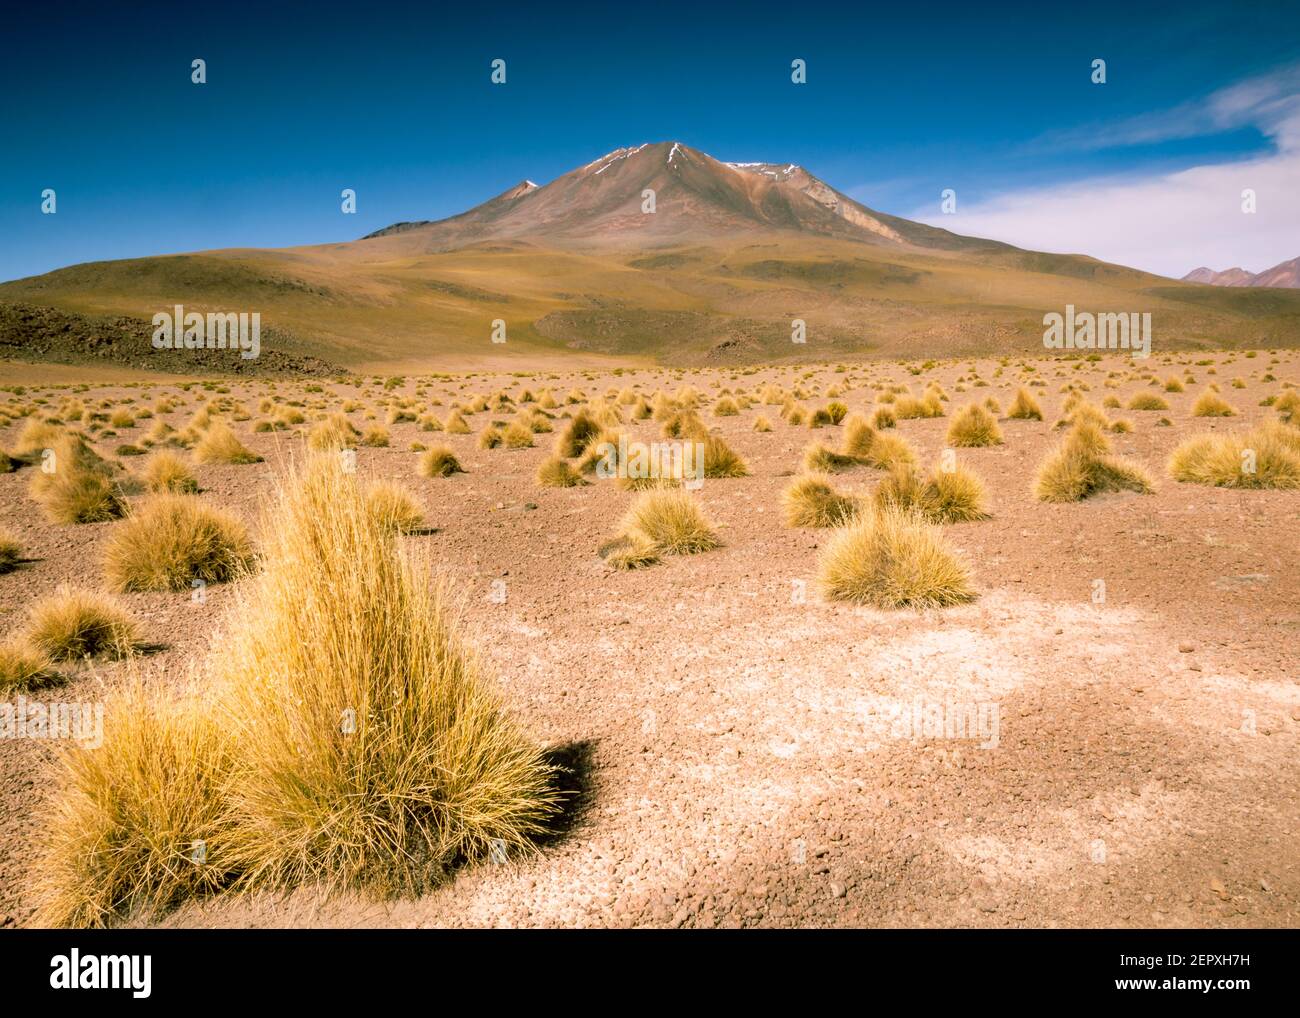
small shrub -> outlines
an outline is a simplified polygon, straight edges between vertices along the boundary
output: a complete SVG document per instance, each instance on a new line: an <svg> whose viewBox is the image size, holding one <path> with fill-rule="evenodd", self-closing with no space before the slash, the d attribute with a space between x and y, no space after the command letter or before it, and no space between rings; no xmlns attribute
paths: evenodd
<svg viewBox="0 0 1300 1018"><path fill-rule="evenodd" d="M29 643L52 660L61 661L93 657L121 658L132 654L139 645L137 625L114 599L94 592L64 588L36 603L29 611L26 634Z"/></svg>
<svg viewBox="0 0 1300 1018"><path fill-rule="evenodd" d="M940 532L913 514L887 509L862 514L833 533L819 559L819 581L827 598L889 609L908 607L922 609L947 607L975 599L967 567L946 543Z"/></svg>
<svg viewBox="0 0 1300 1018"><path fill-rule="evenodd" d="M105 551L105 573L109 588L118 591L177 591L190 589L194 581L217 583L233 580L252 564L253 556L246 528L236 517L206 505L192 495L164 493L151 496L139 509L114 529Z"/></svg>
<svg viewBox="0 0 1300 1018"><path fill-rule="evenodd" d="M419 475L430 478L446 477L458 472L464 472L460 463L451 449L445 446L435 446L422 453L419 459L417 468Z"/></svg>

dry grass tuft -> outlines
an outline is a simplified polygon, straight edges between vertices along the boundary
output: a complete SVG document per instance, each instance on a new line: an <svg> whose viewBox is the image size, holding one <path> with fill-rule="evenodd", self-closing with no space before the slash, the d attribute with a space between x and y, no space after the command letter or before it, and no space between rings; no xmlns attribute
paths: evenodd
<svg viewBox="0 0 1300 1018"><path fill-rule="evenodd" d="M42 460L40 471L33 476L29 489L32 496L41 506L50 520L57 523L78 524L101 522L119 518L127 509L119 487L113 477L113 467L103 459L78 435L64 434L57 438Z"/></svg>
<svg viewBox="0 0 1300 1018"><path fill-rule="evenodd" d="M21 559L22 545L7 527L0 527L0 574L7 573L16 569Z"/></svg>
<svg viewBox="0 0 1300 1018"><path fill-rule="evenodd" d="M864 513L831 535L819 561L819 581L827 598L889 609L902 608L939 608L967 602L975 598L965 563L948 546L941 533L914 514L889 509Z"/></svg>
<svg viewBox="0 0 1300 1018"><path fill-rule="evenodd" d="M859 465L861 461L858 457L839 453L820 443L814 443L805 449L801 462L801 468L804 472L822 474L837 473Z"/></svg>
<svg viewBox="0 0 1300 1018"><path fill-rule="evenodd" d="M1251 489L1300 489L1300 430L1275 422L1268 422L1245 434L1227 435L1199 435L1185 441L1174 450L1167 464L1167 471L1176 481L1230 488Z"/></svg>
<svg viewBox="0 0 1300 1018"><path fill-rule="evenodd" d="M137 625L113 598L94 592L65 587L38 602L30 609L25 630L26 639L33 647L54 661L76 660L88 657L122 658L133 654L140 644Z"/></svg>
<svg viewBox="0 0 1300 1018"><path fill-rule="evenodd" d="M1007 415L1009 419L1043 421L1043 412L1041 406L1031 393L1022 385L1018 389Z"/></svg>
<svg viewBox="0 0 1300 1018"><path fill-rule="evenodd" d="M423 528L425 520L424 513L411 493L404 487L395 483L381 481L370 484L365 491L367 508L385 530L405 534L413 533Z"/></svg>
<svg viewBox="0 0 1300 1018"><path fill-rule="evenodd" d="M702 434L695 439L702 442L702 448L697 454L703 456L704 476L708 478L736 478L748 476L750 472L747 462L727 444L720 436L712 434Z"/></svg>
<svg viewBox="0 0 1300 1018"><path fill-rule="evenodd" d="M842 454L856 459L863 459L869 455L877 435L876 428L859 414L852 414L843 422L844 432L841 448Z"/></svg>
<svg viewBox="0 0 1300 1018"><path fill-rule="evenodd" d="M192 494L198 491L197 481L182 458L173 452L163 450L154 454L147 462L142 473L143 482L148 490L155 493L166 492L181 494Z"/></svg>
<svg viewBox="0 0 1300 1018"><path fill-rule="evenodd" d="M536 474L537 483L543 487L555 487L560 488L581 486L587 483L582 474L578 471L562 457L557 455L549 458L541 463Z"/></svg>
<svg viewBox="0 0 1300 1018"><path fill-rule="evenodd" d="M620 535L605 543L599 550L600 557L612 568L619 570L633 570L647 567L660 561L659 553L653 542L643 535L637 533Z"/></svg>
<svg viewBox="0 0 1300 1018"><path fill-rule="evenodd" d="M793 480L782 493L782 508L786 525L795 528L822 528L840 525L853 515L857 506L857 500L835 489L830 477L824 474L805 474Z"/></svg>
<svg viewBox="0 0 1300 1018"><path fill-rule="evenodd" d="M1163 411L1169 409L1169 403L1156 392L1141 392L1134 395L1127 404L1127 409L1138 411Z"/></svg>
<svg viewBox="0 0 1300 1018"><path fill-rule="evenodd" d="M228 881L224 861L228 827L219 788L230 770L224 735L209 713L193 700L177 700L147 690L137 681L107 701L103 724L110 736L99 747L60 739L58 786L40 868L38 924L45 926L95 927L108 925L114 920L173 906L187 898L215 892Z"/></svg>
<svg viewBox="0 0 1300 1018"><path fill-rule="evenodd" d="M1191 411L1191 415L1197 417L1227 417L1236 415L1236 410L1211 389L1206 389L1195 402Z"/></svg>
<svg viewBox="0 0 1300 1018"><path fill-rule="evenodd" d="M1147 494L1153 490L1152 480L1142 467L1133 462L1110 454L1110 442L1093 421L1082 420L1075 424L1057 449L1045 459L1039 469L1035 482L1035 495L1041 501L1055 503L1077 502L1101 493L1126 490Z"/></svg>
<svg viewBox="0 0 1300 1018"><path fill-rule="evenodd" d="M657 554L690 554L707 551L718 546L719 540L696 500L690 493L679 489L654 489L640 494L624 518L620 531L620 535L632 538L639 536L648 541Z"/></svg>
<svg viewBox="0 0 1300 1018"><path fill-rule="evenodd" d="M871 449L864 459L869 465L879 469L892 470L901 466L916 466L918 459L916 451L901 435L878 433L873 441Z"/></svg>
<svg viewBox="0 0 1300 1018"><path fill-rule="evenodd" d="M977 403L971 403L959 411L951 420L947 433L947 442L952 447L982 447L1003 444L1003 438L1001 430L994 415L985 407Z"/></svg>
<svg viewBox="0 0 1300 1018"><path fill-rule="evenodd" d="M54 676L53 666L47 657L37 649L20 640L12 639L0 645L0 696L22 691L48 683Z"/></svg>
<svg viewBox="0 0 1300 1018"><path fill-rule="evenodd" d="M597 421L586 409L578 411L570 420L561 433L557 436L555 450L557 455L566 458L574 458L582 455L592 441L600 434L601 428Z"/></svg>
<svg viewBox="0 0 1300 1018"><path fill-rule="evenodd" d="M418 461L417 470L420 476L431 478L449 476L457 472L464 472L463 468L452 450L445 446L435 446L422 453Z"/></svg>
<svg viewBox="0 0 1300 1018"><path fill-rule="evenodd" d="M928 523L944 524L988 519L985 486L980 478L970 470L960 467L950 470L936 469L925 479L912 467L899 467L882 480L875 493L875 503L878 508L914 512Z"/></svg>
<svg viewBox="0 0 1300 1018"><path fill-rule="evenodd" d="M222 422L213 422L193 447L193 455L197 463L214 464L249 464L261 462L262 457L251 451L241 443L229 426Z"/></svg>
<svg viewBox="0 0 1300 1018"><path fill-rule="evenodd" d="M118 591L177 591L190 589L194 582L213 583L232 581L252 565L253 555L246 528L236 517L206 505L193 496L167 493L152 495L138 510L114 529L105 551L105 573L109 588Z"/></svg>
<svg viewBox="0 0 1300 1018"><path fill-rule="evenodd" d="M433 582L425 565L413 561L368 508L356 482L327 460L286 483L268 517L265 568L252 582L248 605L212 665L227 717L234 728L228 800L232 823L229 850L244 886L283 888L314 881L384 894L414 893L444 880L447 869L460 858L480 859L496 841L509 855L529 851L557 809L551 771L538 750L504 714L476 656L463 644L447 590Z"/></svg>

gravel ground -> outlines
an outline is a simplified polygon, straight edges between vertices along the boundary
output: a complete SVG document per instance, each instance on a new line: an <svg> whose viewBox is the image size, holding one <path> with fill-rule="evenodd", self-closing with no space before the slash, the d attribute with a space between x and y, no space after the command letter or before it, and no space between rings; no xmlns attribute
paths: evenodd
<svg viewBox="0 0 1300 1018"><path fill-rule="evenodd" d="M440 378L426 383L444 418L452 400L479 393L634 387L647 394L689 383L705 394L702 416L750 461L751 477L706 481L698 497L723 538L722 548L629 573L611 572L595 553L633 497L609 484L542 490L532 479L554 436L525 451L478 450L474 435L423 434L413 423L391 426L392 448L358 450L358 471L407 483L436 531L409 539L458 581L469 622L515 713L572 768L580 794L567 830L531 857L465 868L445 887L415 900L377 902L303 889L285 898L230 897L192 905L150 921L183 926L1296 926L1300 920L1300 784L1296 765L1300 722L1300 493L1223 490L1175 483L1162 472L1168 453L1189 434L1242 430L1273 415L1259 400L1300 379L1295 352L1153 357L1159 379L1190 369L1197 379L1162 412L1110 411L1136 425L1114 445L1158 477L1155 495L1112 495L1061 507L1034 502L1029 487L1036 466L1057 441L1062 382L1086 380L1092 400L1144 390L1129 361L1037 362L1046 422L1003 421L1005 445L958 453L987 482L992 519L943 528L971 565L978 601L939 613L883 612L823 601L814 579L825 532L784 528L778 498L810 440L838 444L838 430L789 426L771 405L716 419L707 412L720 387L751 392L769 382L822 392L801 402L815 408L842 376L830 368L511 375ZM0 518L18 537L31 561L0 579L0 633L16 630L29 603L65 583L101 588L100 550L115 524L52 526L26 494L31 468L0 476ZM47 746L28 740L0 740L0 924L27 924L51 767ZM231 588L213 587L203 605L180 593L122 597L161 649L146 659L147 670L179 682L237 601ZM255 522L275 470L302 442L285 434L253 434L243 421L239 436L268 459L263 465L195 467L206 500ZM992 394L1008 407L1020 373L977 361L988 387L955 391L970 362L943 363L917 378L895 363L851 368L856 385L839 398L856 411L871 408L875 380L946 386L949 410ZM124 665L81 667L45 699L88 701L125 677ZM452 445L468 472L433 481L415 476L411 440ZM955 738L901 724L919 713L969 710L988 726ZM279 396L379 404L384 389L325 383L323 395L281 381ZM932 463L944 447L948 419L901 421L898 430ZM142 406L178 390L173 382L132 389L113 382L77 394L81 400L133 397ZM1232 419L1191 419L1189 407L1210 380L1241 413ZM864 466L840 476L844 487L868 493L882 474ZM228 383L255 413L267 383ZM195 388L168 421L179 428L198 406ZM98 446L105 453L147 429L147 422ZM0 447L12 447L20 422L0 431ZM769 434L751 430L760 413L775 425ZM474 431L501 413L470 416ZM658 437L649 421L630 430ZM412 376L394 394L414 394Z"/></svg>

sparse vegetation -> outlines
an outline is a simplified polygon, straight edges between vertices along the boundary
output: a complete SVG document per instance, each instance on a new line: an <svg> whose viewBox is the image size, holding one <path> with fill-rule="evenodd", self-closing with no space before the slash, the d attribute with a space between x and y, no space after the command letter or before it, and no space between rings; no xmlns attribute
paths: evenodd
<svg viewBox="0 0 1300 1018"><path fill-rule="evenodd" d="M1166 471L1177 481L1231 488L1256 489L1300 489L1300 430L1273 421L1244 434L1200 435L1189 439L1178 446L1169 458Z"/></svg>

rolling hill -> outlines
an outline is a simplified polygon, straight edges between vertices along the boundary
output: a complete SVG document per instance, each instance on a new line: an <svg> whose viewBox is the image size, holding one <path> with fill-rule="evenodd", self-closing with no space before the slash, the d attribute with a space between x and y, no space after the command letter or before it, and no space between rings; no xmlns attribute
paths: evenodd
<svg viewBox="0 0 1300 1018"><path fill-rule="evenodd" d="M616 150L543 185L526 181L460 215L437 221L400 222L352 242L273 250L237 249L83 264L0 285L0 302L58 311L103 332L125 317L145 320L177 303L198 311L257 310L284 357L369 369L414 370L512 362L535 365L561 354L571 359L617 358L683 364L1041 352L1044 314L1072 304L1083 311L1152 311L1155 348L1294 345L1300 341L1300 291L1227 289L1175 281L1079 255L1048 254L964 236L869 209L792 163L726 163L673 141ZM77 358L80 332L73 328L63 346L47 344L47 357ZM791 320L807 322L807 343L791 343ZM122 355L158 361L167 354L145 347ZM507 323L506 343L491 343L492 322ZM4 350L23 350L23 336L0 337Z"/></svg>

